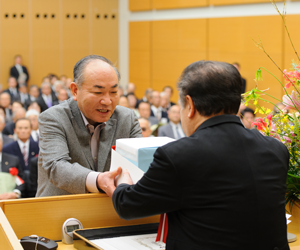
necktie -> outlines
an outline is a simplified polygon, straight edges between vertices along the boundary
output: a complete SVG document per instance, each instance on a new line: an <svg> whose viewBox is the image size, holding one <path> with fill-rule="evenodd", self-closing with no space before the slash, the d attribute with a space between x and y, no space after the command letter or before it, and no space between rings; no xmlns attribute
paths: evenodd
<svg viewBox="0 0 300 250"><path fill-rule="evenodd" d="M176 139L179 139L183 137L180 135L178 125L176 125L176 130L175 128L176 133L175 137L176 135Z"/></svg>
<svg viewBox="0 0 300 250"><path fill-rule="evenodd" d="M24 161L26 166L28 165L28 156L25 144L23 147L23 151L22 152Z"/></svg>
<svg viewBox="0 0 300 250"><path fill-rule="evenodd" d="M49 109L52 105L52 101L50 97L47 97L47 105Z"/></svg>

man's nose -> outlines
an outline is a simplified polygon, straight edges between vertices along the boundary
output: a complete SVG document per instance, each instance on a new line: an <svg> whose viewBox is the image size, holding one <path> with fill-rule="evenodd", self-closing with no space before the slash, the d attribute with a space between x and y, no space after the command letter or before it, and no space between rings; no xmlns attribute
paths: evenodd
<svg viewBox="0 0 300 250"><path fill-rule="evenodd" d="M110 98L110 96L108 93L104 95L101 100L100 103L104 105L110 105L112 102Z"/></svg>

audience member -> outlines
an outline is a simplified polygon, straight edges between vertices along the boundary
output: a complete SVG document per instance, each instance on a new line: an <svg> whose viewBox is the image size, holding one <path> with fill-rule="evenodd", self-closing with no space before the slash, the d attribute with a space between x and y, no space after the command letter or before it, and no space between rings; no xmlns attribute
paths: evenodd
<svg viewBox="0 0 300 250"><path fill-rule="evenodd" d="M245 107L245 109L241 111L241 120L246 129L252 129L253 127L252 123L254 122L255 117L254 110L251 110L253 109L247 107L246 109Z"/></svg>
<svg viewBox="0 0 300 250"><path fill-rule="evenodd" d="M50 83L43 82L41 86L41 95L37 98L37 102L39 105L41 109L41 112L43 112L49 108L59 103L56 96L52 91Z"/></svg>
<svg viewBox="0 0 300 250"><path fill-rule="evenodd" d="M118 92L120 97L124 95L124 92L122 86L119 86Z"/></svg>
<svg viewBox="0 0 300 250"><path fill-rule="evenodd" d="M27 85L28 83L29 78L29 74L27 69L26 67L22 65L22 59L20 55L16 55L15 58L15 64L10 70L10 76L13 76L19 84L23 84Z"/></svg>
<svg viewBox="0 0 300 250"><path fill-rule="evenodd" d="M29 119L31 123L31 136L34 141L38 143L39 141L39 125L38 121L39 115L40 113L38 111L31 109L33 110L28 110L26 113L25 118Z"/></svg>
<svg viewBox="0 0 300 250"><path fill-rule="evenodd" d="M41 113L41 109L37 102L33 102L28 106L27 110L35 110L40 113Z"/></svg>
<svg viewBox="0 0 300 250"><path fill-rule="evenodd" d="M19 100L25 107L25 103L29 101L30 99L30 97L27 90L27 86L24 84L20 84L19 87Z"/></svg>
<svg viewBox="0 0 300 250"><path fill-rule="evenodd" d="M62 88L63 89L60 89L57 96L58 100L58 102L59 104L68 99L69 97L67 92L66 89Z"/></svg>
<svg viewBox="0 0 300 250"><path fill-rule="evenodd" d="M127 97L129 93L131 93L135 94L135 90L136 88L134 83L128 83L126 91Z"/></svg>
<svg viewBox="0 0 300 250"><path fill-rule="evenodd" d="M29 197L30 191L30 182L29 178L30 170L30 164L29 166L30 159L38 155L39 151L39 147L37 143L31 138L31 123L27 118L23 118L16 121L15 128L15 133L17 136L17 141L14 142L3 147L3 152L17 156L18 156L20 164L23 170L24 174L25 188L24 197Z"/></svg>
<svg viewBox="0 0 300 250"><path fill-rule="evenodd" d="M2 141L2 137L0 137L0 160L1 158L0 165L0 174L1 172L5 173L9 173L11 168L16 168L18 171L18 175L22 180L23 178L23 171L19 163L19 159L16 156L2 152L3 143ZM23 195L25 188L25 183L18 185L16 185L15 189L11 192L0 194L0 200L13 199L20 198L22 194Z"/></svg>
<svg viewBox="0 0 300 250"><path fill-rule="evenodd" d="M5 110L5 114L6 122L10 122L12 121L12 117L11 102L10 94L5 92L0 94L0 104Z"/></svg>
<svg viewBox="0 0 300 250"><path fill-rule="evenodd" d="M128 108L129 108L129 104L128 100L126 96L120 96L118 105L121 106Z"/></svg>
<svg viewBox="0 0 300 250"><path fill-rule="evenodd" d="M17 120L25 118L25 116L26 112L24 108L20 108L15 110L12 116L12 122L7 122L2 132L3 134L10 135L14 135L15 129L15 123Z"/></svg>
<svg viewBox="0 0 300 250"><path fill-rule="evenodd" d="M53 89L56 95L57 97L58 95L60 90L64 88L63 83L62 81L58 80L54 82Z"/></svg>
<svg viewBox="0 0 300 250"><path fill-rule="evenodd" d="M276 106L274 106L273 110L275 114L279 114L280 113L280 109L283 113L284 114L288 114L289 112L289 111L283 103L277 103Z"/></svg>
<svg viewBox="0 0 300 250"><path fill-rule="evenodd" d="M3 91L3 93L8 93L10 96L11 104L14 101L20 100L20 97L19 92L17 86L17 82L15 78L13 77L9 77L8 80L8 84L9 88Z"/></svg>
<svg viewBox="0 0 300 250"><path fill-rule="evenodd" d="M29 91L29 98L31 102L36 101L38 97L40 94L39 88L35 85L31 85Z"/></svg>
<svg viewBox="0 0 300 250"><path fill-rule="evenodd" d="M170 103L169 97L165 92L161 92L160 95L160 106L161 106L163 111L167 112L171 106Z"/></svg>
<svg viewBox="0 0 300 250"><path fill-rule="evenodd" d="M142 102L144 101L140 102L139 106L138 107L139 116L144 118L148 120L150 122L150 126L154 125L159 123L158 119L156 117L152 116L150 116L151 114L151 108L149 103L147 102Z"/></svg>
<svg viewBox="0 0 300 250"><path fill-rule="evenodd" d="M150 101L152 105L151 106L151 115L149 116L156 117L160 123L167 123L168 121L168 116L166 112L162 110L162 108L160 105L160 93L157 91L152 91L150 96Z"/></svg>
<svg viewBox="0 0 300 250"><path fill-rule="evenodd" d="M145 94L142 99L141 101L147 102L151 103L150 102L151 97L150 99L151 94L152 90L153 92L152 88L147 88L145 92Z"/></svg>
<svg viewBox="0 0 300 250"><path fill-rule="evenodd" d="M135 97L134 93L129 92L131 93L127 94L127 98L129 106L129 108L133 110L134 111L136 116L139 116L138 112L136 108L137 100L136 95Z"/></svg>
<svg viewBox="0 0 300 250"><path fill-rule="evenodd" d="M173 105L168 112L169 123L167 125L159 127L158 130L158 136L165 136L176 139L181 139L179 138L185 137L185 135L182 129L182 127L180 121L180 106L176 105Z"/></svg>
<svg viewBox="0 0 300 250"><path fill-rule="evenodd" d="M163 92L165 92L169 98L168 97L169 101L169 108L174 105L175 105L175 103L170 101L173 95L173 91L174 92L172 87L170 86L166 86L163 88Z"/></svg>
<svg viewBox="0 0 300 250"><path fill-rule="evenodd" d="M150 124L148 120L142 117L141 116L138 120L141 128L143 137L150 137L152 132L150 128Z"/></svg>
<svg viewBox="0 0 300 250"><path fill-rule="evenodd" d="M18 109L23 108L23 104L19 101L14 101L11 106L12 113L13 113Z"/></svg>
<svg viewBox="0 0 300 250"><path fill-rule="evenodd" d="M3 130L5 126L5 120L4 116L0 115L0 136L2 139L2 146L4 146L13 142L14 140L8 136L2 133ZM0 152L2 149L1 147L1 149Z"/></svg>

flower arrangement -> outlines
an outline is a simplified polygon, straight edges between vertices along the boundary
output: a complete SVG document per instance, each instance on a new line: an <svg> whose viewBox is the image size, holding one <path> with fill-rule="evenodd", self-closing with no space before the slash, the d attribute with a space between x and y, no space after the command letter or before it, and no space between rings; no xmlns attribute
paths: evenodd
<svg viewBox="0 0 300 250"><path fill-rule="evenodd" d="M258 47L263 51L282 73L284 77L284 84L274 75L265 68L261 67L257 70L255 79L256 85L254 89L244 94L245 101L246 105L252 104L256 107L255 111L264 114L265 118L259 118L253 123L260 132L266 136L274 137L282 142L288 149L290 156L287 182L286 203L289 203L291 208L293 206L294 202L300 199L300 64L295 62L292 63L292 68L290 71L281 69L269 55L261 42L254 41ZM262 70L266 71L274 77L281 85L285 92L285 94L281 100L269 95L266 90L260 90L258 87L258 81L262 80ZM300 59L291 39L286 24L286 16L285 1L282 14L277 7L275 0L270 0L282 19L285 29L298 60L300 63ZM258 104L258 100L273 104L278 109L279 113L274 113L269 109L263 107ZM286 108L281 109L274 103L282 102ZM265 96L271 97L273 101L265 100ZM293 88L289 95L288 91L289 88Z"/></svg>

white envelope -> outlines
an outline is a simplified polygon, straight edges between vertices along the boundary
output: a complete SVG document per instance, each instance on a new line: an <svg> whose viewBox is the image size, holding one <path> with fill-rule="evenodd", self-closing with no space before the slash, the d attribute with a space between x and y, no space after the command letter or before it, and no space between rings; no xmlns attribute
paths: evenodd
<svg viewBox="0 0 300 250"><path fill-rule="evenodd" d="M144 173L144 172L124 157L119 154L119 153L112 149L111 156L111 162L110 171L116 170L119 166L123 169L121 170L127 169L130 174L132 180L134 184L136 183L143 177ZM117 177L117 185L119 185L123 180L123 171L119 177Z"/></svg>

